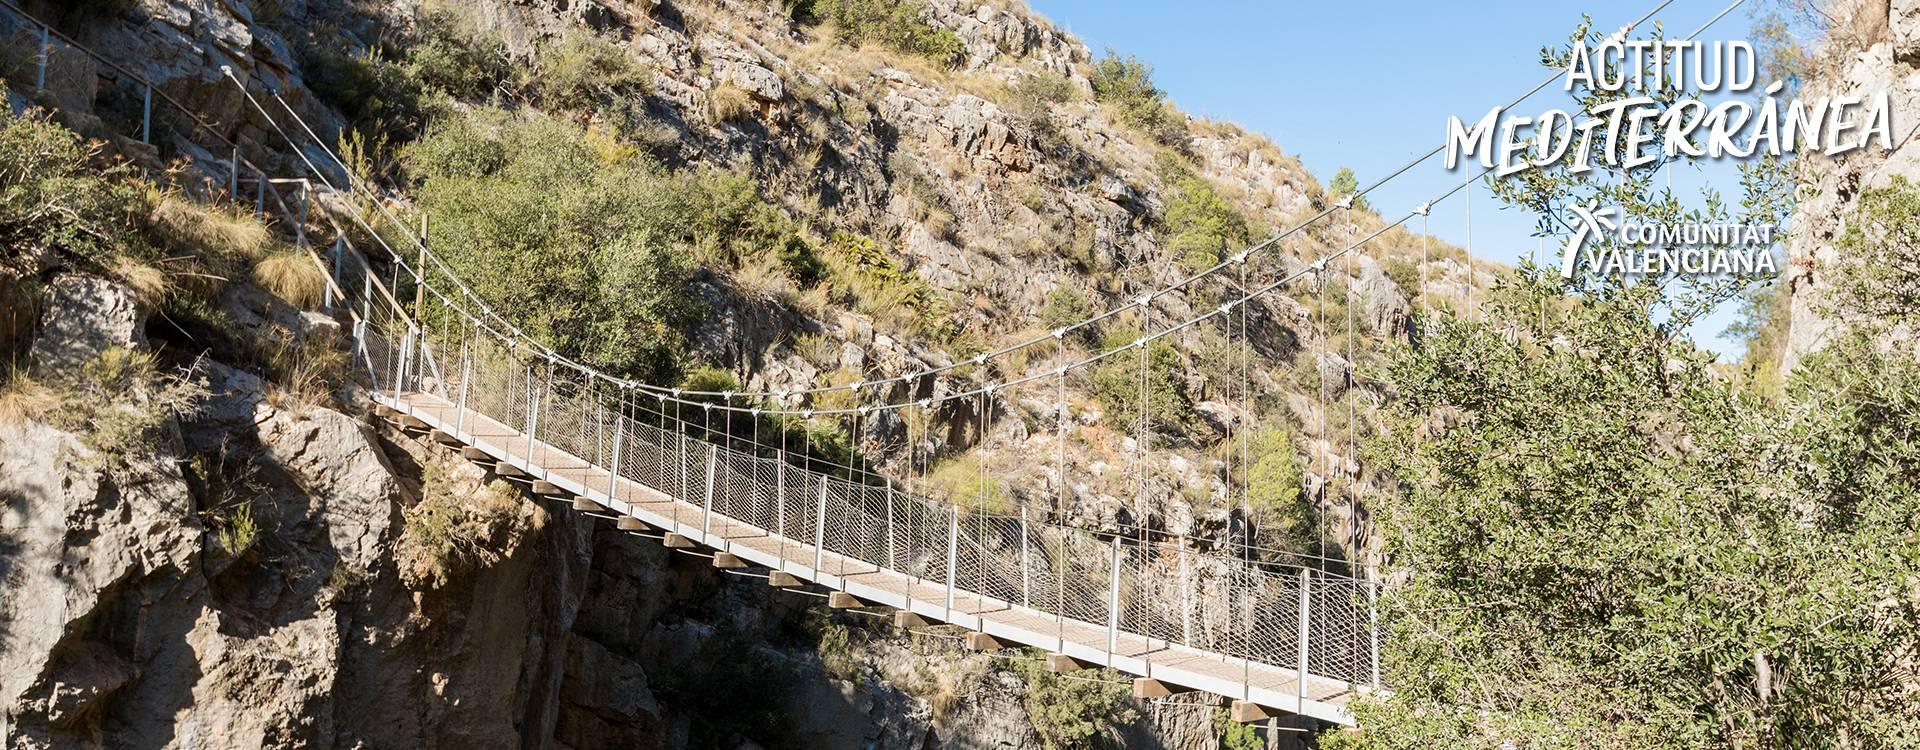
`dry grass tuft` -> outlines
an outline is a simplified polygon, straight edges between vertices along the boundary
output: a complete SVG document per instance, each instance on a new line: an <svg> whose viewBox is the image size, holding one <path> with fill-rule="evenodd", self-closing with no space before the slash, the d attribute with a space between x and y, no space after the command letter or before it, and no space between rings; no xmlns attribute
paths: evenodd
<svg viewBox="0 0 1920 750"><path fill-rule="evenodd" d="M214 260L256 261L264 255L271 239L267 227L250 215L217 209L202 205L176 194L162 194L156 201L150 220L151 226L178 249Z"/></svg>
<svg viewBox="0 0 1920 750"><path fill-rule="evenodd" d="M298 344L284 341L267 354L269 381L266 398L271 406L300 413L332 402L334 388L346 380L350 361L348 352L339 346L339 342L310 339Z"/></svg>
<svg viewBox="0 0 1920 750"><path fill-rule="evenodd" d="M172 290L172 283L165 273L159 269L137 260L123 257L115 263L114 275L127 285L142 305L150 309L156 308L164 302Z"/></svg>
<svg viewBox="0 0 1920 750"><path fill-rule="evenodd" d="M300 253L291 251L270 255L260 260L254 267L253 277L256 283L295 307L306 309L316 306L324 299L326 280L325 274L311 259Z"/></svg>
<svg viewBox="0 0 1920 750"><path fill-rule="evenodd" d="M711 122L716 123L735 121L759 109L752 95L743 89L728 83L723 83L708 92L709 115Z"/></svg>
<svg viewBox="0 0 1920 750"><path fill-rule="evenodd" d="M5 382L0 384L0 426L16 426L28 421L41 422L62 407L63 399L59 392L34 379L23 368L9 367L5 373Z"/></svg>

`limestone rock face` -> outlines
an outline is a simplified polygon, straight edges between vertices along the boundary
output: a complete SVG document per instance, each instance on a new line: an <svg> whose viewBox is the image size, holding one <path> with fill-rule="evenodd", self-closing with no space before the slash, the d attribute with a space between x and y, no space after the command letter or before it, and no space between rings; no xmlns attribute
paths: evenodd
<svg viewBox="0 0 1920 750"><path fill-rule="evenodd" d="M1823 315L1823 296L1831 285L1825 271L1838 259L1833 243L1845 230L1845 218L1857 193L1866 188L1884 187L1896 176L1920 180L1920 148L1911 137L1897 141L1891 154L1874 147L1857 150L1836 158L1817 156L1797 161L1800 182L1810 188L1801 191L1788 244L1788 263L1782 270L1791 294L1787 339L1781 369L1790 371L1804 356L1826 345L1833 332L1834 322ZM1813 82L1801 96L1867 96L1886 90L1894 107L1891 117L1897 131L1907 129L1920 118L1920 58L1902 50L1913 50L1911 38L1920 33L1920 11L1911 1L1894 2L1891 30L1896 42L1877 44L1853 57L1837 80Z"/></svg>
<svg viewBox="0 0 1920 750"><path fill-rule="evenodd" d="M46 291L45 311L30 354L33 372L36 376L55 379L69 378L110 348L135 349L145 345L145 314L130 290L115 282L93 276L70 274L58 277Z"/></svg>
<svg viewBox="0 0 1920 750"><path fill-rule="evenodd" d="M73 435L33 421L0 426L0 533L5 545L4 570L8 583L0 595L0 622L7 623L0 655L0 703L9 718L5 744L10 747L45 748L66 746L64 738L87 735L94 717L139 674L140 668L83 624L96 615L123 605L125 598L158 597L168 581L198 566L200 526L178 467L162 452L109 470L102 457Z"/></svg>
<svg viewBox="0 0 1920 750"><path fill-rule="evenodd" d="M399 489L393 471L366 425L336 410L312 409L298 413L261 404L255 410L259 439L268 452L317 502L314 517L324 520L328 540L344 561L367 570L386 553L391 531L399 516L395 504Z"/></svg>

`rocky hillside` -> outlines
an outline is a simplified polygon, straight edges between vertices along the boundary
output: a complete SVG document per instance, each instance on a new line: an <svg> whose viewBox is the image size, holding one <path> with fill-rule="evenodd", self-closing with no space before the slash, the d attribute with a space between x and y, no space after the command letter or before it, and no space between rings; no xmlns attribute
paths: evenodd
<svg viewBox="0 0 1920 750"><path fill-rule="evenodd" d="M68 166L122 187L89 232L5 234L8 371L0 423L1 701L7 747L1069 747L1105 737L1130 747L1247 747L1252 740L1208 703L1136 704L1115 684L1060 681L1018 659L960 654L942 634L895 633L855 613L827 617L808 596L780 593L537 501L432 446L383 429L340 374L337 319L314 311L318 284L287 261L288 223L258 224L218 205L225 156L180 114L161 114L155 147L130 138L128 79L110 67L65 49L52 56L45 91L20 85L32 59L4 58L16 145L56 139L32 108L101 144ZM1232 126L1182 116L1129 60L1102 57L1019 6L962 1L788 3L498 0L453 4L332 0L145 0L38 6L71 35L156 84L272 172L302 176L306 163L220 72L223 65L312 119L407 220L430 216L438 249L486 282L485 227L460 210L463 187L498 196L512 185L443 168L450 146L521 147L509 135L529 122L619 168L623 187L734 196L755 219L716 233L693 229L666 249L688 269L670 290L706 312L661 324L658 336L686 342L647 374L722 377L756 390L796 388L918 371L1045 331L1162 286L1329 205L1334 197L1274 144ZM894 476L912 473L961 502L1015 504L1060 521L1217 543L1235 537L1362 560L1365 497L1380 490L1345 438L1371 430L1368 366L1405 333L1416 280L1437 305L1466 290L1464 255L1438 244L1424 268L1418 237L1394 231L1322 288L1284 289L1253 309L1251 414L1242 409L1225 331L1193 329L1156 361L1153 487L1137 492L1127 398L1095 374L1070 382L1073 493L1057 504L1029 453L1048 394L1014 393L996 402L988 435L964 412L931 414L910 454L900 424L871 426L855 444ZM1048 367L1218 303L1231 287L1212 280L1158 299L1152 319L1122 317L1085 340L953 377L939 389ZM1262 452L1299 486L1249 504L1228 494L1227 431L1260 430ZM1379 220L1356 209L1251 263L1253 283L1286 273ZM0 178L56 195L73 188L45 171L0 169ZM985 498L968 492L982 466L1006 484ZM782 253L737 238L765 231ZM3 216L0 226L35 226L46 218Z"/></svg>
<svg viewBox="0 0 1920 750"><path fill-rule="evenodd" d="M1781 369L1788 372L1806 355L1830 341L1837 321L1831 320L1822 297L1831 288L1825 271L1840 260L1833 245L1846 229L1844 220L1863 190L1888 187L1897 177L1920 181L1920 147L1915 147L1910 131L1896 140L1894 150L1864 149L1839 159L1799 160L1799 183L1804 186L1798 201L1786 270L1788 298ZM1853 33L1828 46L1829 66L1808 85L1810 96L1846 96L1888 91L1893 105L1893 122L1910 123L1920 116L1920 2L1875 0L1850 7L1852 15L1842 20Z"/></svg>

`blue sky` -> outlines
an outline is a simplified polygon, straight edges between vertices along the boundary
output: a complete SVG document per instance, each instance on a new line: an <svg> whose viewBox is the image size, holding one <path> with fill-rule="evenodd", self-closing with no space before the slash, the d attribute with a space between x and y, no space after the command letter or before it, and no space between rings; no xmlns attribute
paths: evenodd
<svg viewBox="0 0 1920 750"><path fill-rule="evenodd" d="M1247 0L1196 2L1115 2L1111 0L1027 0L1034 10L1081 37L1098 53L1108 46L1154 65L1156 82L1187 112L1237 123L1271 137L1287 153L1298 156L1323 183L1341 166L1350 166L1364 185L1442 142L1449 115L1471 121L1532 87L1548 73L1538 62L1540 47L1564 41L1585 11L1603 28L1614 29L1651 9L1653 1L1490 0L1470 3L1396 2L1258 2ZM1483 191L1475 191L1471 249L1479 256L1509 263L1534 251L1533 215L1502 208ZM1396 217L1463 178L1443 171L1438 157L1369 196L1377 211ZM1688 34L1726 6L1724 0L1677 0L1657 17L1674 37ZM1673 182L1683 196L1707 183L1730 195L1738 193L1737 173L1731 165L1713 164L1702 170L1680 167ZM1430 225L1432 233L1462 246L1468 241L1464 204L1457 198L1435 208ZM1718 338L1734 312L1729 308L1696 328L1695 339L1725 356L1738 356L1742 345ZM1744 10L1735 10L1702 38L1746 38L1751 21ZM1526 115L1565 105L1564 95L1553 85L1516 109Z"/></svg>

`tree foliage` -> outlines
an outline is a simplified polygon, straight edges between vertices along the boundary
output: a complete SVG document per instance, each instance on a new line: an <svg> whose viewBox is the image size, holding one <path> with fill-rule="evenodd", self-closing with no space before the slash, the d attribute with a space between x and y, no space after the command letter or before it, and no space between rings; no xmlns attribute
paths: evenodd
<svg viewBox="0 0 1920 750"><path fill-rule="evenodd" d="M951 66L957 64L965 53L964 42L952 31L928 23L926 7L916 0L805 0L790 4L790 13L797 18L829 24L843 40L855 44L870 42L882 44L897 51L923 56L939 64Z"/></svg>
<svg viewBox="0 0 1920 750"><path fill-rule="evenodd" d="M1383 595L1391 628L1385 662L1394 693L1356 706L1363 730L1330 738L1338 748L1686 748L1911 747L1920 741L1920 704L1913 700L1920 652L1920 496L1912 478L1920 475L1920 367L1874 339L1898 328L1862 327L1803 364L1777 401L1743 396L1683 334L1692 319L1739 296L1747 279L1621 278L1586 271L1566 280L1525 265L1495 288L1481 322L1441 315L1389 367L1388 431L1370 447L1380 464L1393 467L1405 491L1378 503L1393 574L1405 579ZM1683 223L1733 215L1715 194L1694 210L1653 186L1650 174L1579 175L1549 168L1497 186L1503 198L1541 211L1544 231L1563 225L1565 206L1605 200L1636 221ZM1866 270L1852 280L1840 269L1844 316L1896 321L1920 316L1916 301L1880 264L1920 225L1909 196L1890 194L1860 202L1861 243L1845 244ZM1785 206L1763 164L1749 173L1738 220L1766 222Z"/></svg>
<svg viewBox="0 0 1920 750"><path fill-rule="evenodd" d="M1187 138L1185 118L1166 101L1165 93L1152 82L1152 67L1131 54L1123 58L1109 48L1104 56L1096 64L1091 81L1096 100L1113 107L1126 122L1139 128L1158 141L1171 145L1181 145Z"/></svg>
<svg viewBox="0 0 1920 750"><path fill-rule="evenodd" d="M1138 330L1117 328L1107 332L1101 343L1101 350L1125 349L1105 359L1093 369L1092 388L1094 396L1107 410L1115 428L1131 433L1136 432L1143 416L1149 419L1149 429L1156 434L1184 435L1192 428L1195 417L1191 401L1184 387L1184 360L1177 350L1162 338L1146 344L1144 358L1133 344L1143 336Z"/></svg>
<svg viewBox="0 0 1920 750"><path fill-rule="evenodd" d="M1328 192L1331 198L1336 201L1357 193L1360 187L1352 168L1343 166L1335 174L1328 183ZM1352 205L1354 209L1362 211L1372 211L1371 207L1364 196L1357 196Z"/></svg>
<svg viewBox="0 0 1920 750"><path fill-rule="evenodd" d="M433 219L433 243L497 309L512 311L529 331L563 353L618 372L658 380L669 379L679 363L682 329L699 309L686 288L691 269L685 247L715 241L701 233L699 198L679 178L635 156L604 159L573 126L549 119L485 111L476 115L444 121L410 151L410 166L419 183L418 200Z"/></svg>
<svg viewBox="0 0 1920 750"><path fill-rule="evenodd" d="M1162 159L1163 178L1168 182L1171 194L1164 211L1164 221L1169 232L1166 245L1184 269L1196 271L1215 265L1229 254L1249 244L1251 233L1247 220L1215 190L1211 182L1182 165L1169 165L1170 159Z"/></svg>
<svg viewBox="0 0 1920 750"><path fill-rule="evenodd" d="M1052 750L1073 750L1101 747L1116 736L1115 727L1136 721L1139 714L1126 704L1131 691L1113 670L1098 670L1072 675L1055 674L1047 669L1042 659L1022 659L1017 662L1020 675L1025 678L1024 703L1031 723L1044 746Z"/></svg>
<svg viewBox="0 0 1920 750"><path fill-rule="evenodd" d="M1268 543L1276 543L1284 549L1304 551L1312 546L1312 511L1302 487L1303 467L1289 430L1284 423L1257 428L1248 439L1249 464L1245 480L1248 504Z"/></svg>

